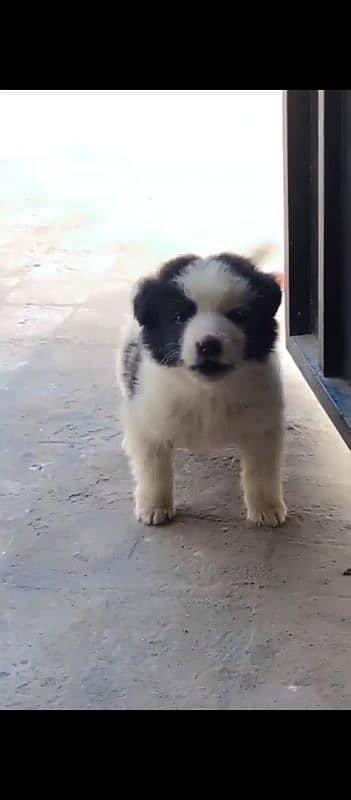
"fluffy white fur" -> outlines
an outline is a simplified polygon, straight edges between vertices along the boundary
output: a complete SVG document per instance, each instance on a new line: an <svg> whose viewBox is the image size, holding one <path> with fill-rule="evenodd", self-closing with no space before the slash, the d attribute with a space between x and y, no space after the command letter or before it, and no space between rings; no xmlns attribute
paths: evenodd
<svg viewBox="0 0 351 800"><path fill-rule="evenodd" d="M202 263L201 271L192 265L176 279L187 296L196 302L197 312L185 326L182 338L182 364L173 368L157 363L144 346L138 369L138 387L132 397L128 394L120 367L119 380L123 398L124 447L129 458L136 483L136 517L143 523L156 525L168 522L175 513L173 465L173 453L176 448L200 451L236 446L240 452L243 488L248 520L259 525L277 526L283 523L287 514L282 492L281 467L283 444L283 400L279 366L274 352L262 363L244 360L244 335L241 329L228 321L223 312L242 302L248 287L243 277L231 275L222 265L213 260ZM196 357L196 342L206 335L213 335L220 339L222 346L221 361L234 363L236 367L216 380L209 380L193 372L190 368ZM126 337L129 342L135 340L141 332L135 319Z"/></svg>

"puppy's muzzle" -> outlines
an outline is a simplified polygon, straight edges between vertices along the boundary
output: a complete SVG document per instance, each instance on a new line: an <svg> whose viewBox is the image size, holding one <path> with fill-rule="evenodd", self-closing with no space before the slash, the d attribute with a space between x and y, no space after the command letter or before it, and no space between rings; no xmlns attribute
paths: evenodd
<svg viewBox="0 0 351 800"><path fill-rule="evenodd" d="M207 377L216 377L221 375L231 369L233 365L224 363L220 360L223 352L222 348L222 344L219 338L209 335L196 343L196 361L194 365L192 365L191 369L196 372Z"/></svg>

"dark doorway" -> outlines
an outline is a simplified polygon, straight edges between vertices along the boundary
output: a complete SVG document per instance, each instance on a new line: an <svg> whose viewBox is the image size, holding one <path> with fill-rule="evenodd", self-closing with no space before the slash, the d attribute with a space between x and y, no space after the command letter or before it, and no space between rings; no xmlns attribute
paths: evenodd
<svg viewBox="0 0 351 800"><path fill-rule="evenodd" d="M284 121L286 268L286 290L287 348L346 443L351 447L351 90L285 90L284 95Z"/></svg>

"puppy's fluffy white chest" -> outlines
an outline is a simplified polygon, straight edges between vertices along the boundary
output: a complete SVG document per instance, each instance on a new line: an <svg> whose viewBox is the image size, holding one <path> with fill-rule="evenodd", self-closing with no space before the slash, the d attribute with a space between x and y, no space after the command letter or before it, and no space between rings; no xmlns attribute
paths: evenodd
<svg viewBox="0 0 351 800"><path fill-rule="evenodd" d="M272 355L265 365L250 364L233 373L228 377L209 385L192 378L187 371L178 368L173 370L160 367L148 358L144 359L140 372L140 391L133 398L133 411L134 423L140 430L160 441L167 441L177 448L205 451L239 444L243 437L266 431L275 424L279 416L282 401L279 374L276 358Z"/></svg>

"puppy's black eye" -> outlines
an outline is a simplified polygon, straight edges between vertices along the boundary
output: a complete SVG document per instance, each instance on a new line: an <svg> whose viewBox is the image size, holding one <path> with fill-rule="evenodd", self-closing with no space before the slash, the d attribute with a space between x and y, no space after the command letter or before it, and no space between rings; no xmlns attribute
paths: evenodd
<svg viewBox="0 0 351 800"><path fill-rule="evenodd" d="M238 307L234 309L233 309L229 312L228 312L226 316L233 322L237 324L241 324L245 322L246 321L248 316L248 312L247 308L243 307Z"/></svg>
<svg viewBox="0 0 351 800"><path fill-rule="evenodd" d="M185 319L185 315L180 312L174 316L174 322L177 324L181 324L183 323Z"/></svg>

